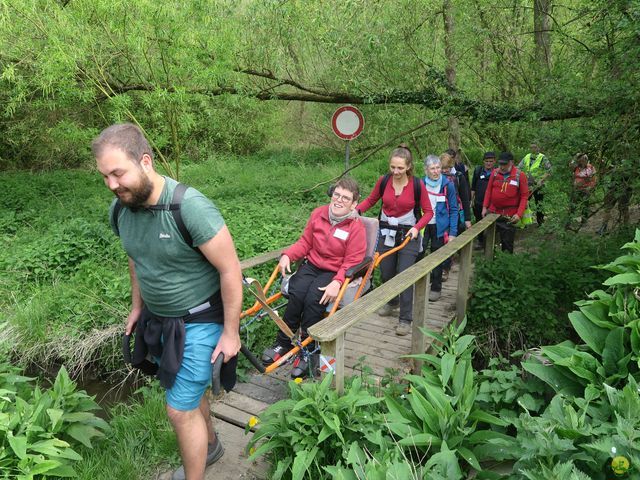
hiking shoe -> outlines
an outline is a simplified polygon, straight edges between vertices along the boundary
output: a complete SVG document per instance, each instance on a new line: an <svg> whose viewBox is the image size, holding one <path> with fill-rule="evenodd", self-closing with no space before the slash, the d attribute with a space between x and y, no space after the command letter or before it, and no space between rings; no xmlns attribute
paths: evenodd
<svg viewBox="0 0 640 480"><path fill-rule="evenodd" d="M400 336L404 336L408 335L411 331L411 323L409 322L400 321L396 327L395 332L396 335Z"/></svg>
<svg viewBox="0 0 640 480"><path fill-rule="evenodd" d="M429 297L428 300L432 302L434 302L440 299L441 295L441 291L435 291L431 290L429 293Z"/></svg>
<svg viewBox="0 0 640 480"><path fill-rule="evenodd" d="M206 466L209 466L218 461L222 457L224 453L224 449L216 434L216 439L214 444L208 444L207 454L206 461ZM172 474L172 480L186 480L185 472L183 464Z"/></svg>
<svg viewBox="0 0 640 480"><path fill-rule="evenodd" d="M303 379L309 377L310 373L315 375L316 371L318 367L318 355L312 354L306 358L302 355L299 354L295 359L293 363L293 367L291 371L291 378L294 379L299 378Z"/></svg>
<svg viewBox="0 0 640 480"><path fill-rule="evenodd" d="M376 309L376 314L382 317L391 316L393 316L398 313L399 308L397 306L393 306L389 304L385 304L377 310Z"/></svg>
<svg viewBox="0 0 640 480"><path fill-rule="evenodd" d="M287 353L289 349L288 348L278 344L277 343L274 347L268 348L264 351L262 355L261 360L264 366L268 366L274 363Z"/></svg>

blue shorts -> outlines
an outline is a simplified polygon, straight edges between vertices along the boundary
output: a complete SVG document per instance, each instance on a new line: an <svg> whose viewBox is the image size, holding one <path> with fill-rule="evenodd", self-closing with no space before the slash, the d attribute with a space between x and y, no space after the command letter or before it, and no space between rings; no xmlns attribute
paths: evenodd
<svg viewBox="0 0 640 480"><path fill-rule="evenodd" d="M215 323L186 323L185 327L186 335L183 360L172 388L166 390L166 401L169 406L177 410L186 411L198 408L202 396L211 382L212 367L211 357L223 330L223 325Z"/></svg>

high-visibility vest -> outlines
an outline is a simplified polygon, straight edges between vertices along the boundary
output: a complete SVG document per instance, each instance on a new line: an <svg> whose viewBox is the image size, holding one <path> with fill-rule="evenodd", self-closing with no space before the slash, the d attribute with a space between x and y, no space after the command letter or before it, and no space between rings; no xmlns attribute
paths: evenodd
<svg viewBox="0 0 640 480"><path fill-rule="evenodd" d="M544 155L542 153L538 153L533 163L531 162L532 154L530 153L524 157L523 162L523 166L526 173L531 176L536 180L542 177L545 173L543 168L541 168L542 160L544 159Z"/></svg>

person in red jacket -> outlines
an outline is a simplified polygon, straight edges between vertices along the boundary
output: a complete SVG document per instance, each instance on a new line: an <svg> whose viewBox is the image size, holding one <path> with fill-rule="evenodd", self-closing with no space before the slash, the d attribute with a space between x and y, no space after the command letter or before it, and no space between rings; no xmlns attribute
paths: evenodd
<svg viewBox="0 0 640 480"><path fill-rule="evenodd" d="M355 180L344 177L338 181L332 193L330 203L317 208L313 211L299 240L283 252L278 264L282 276L291 272L291 262L304 260L295 275L291 276L289 282L289 301L282 318L294 333L300 327L302 340L308 336L307 329L323 318L327 305L335 300L344 281L347 270L363 261L366 250L366 237L365 228L355 209L359 198L359 188ZM265 350L261 359L266 366L275 362L292 348L290 340L283 332L279 330L274 346ZM306 377L313 366L308 363L318 357L301 354L295 359L291 373L292 378ZM317 347L312 343L306 348L312 353Z"/></svg>
<svg viewBox="0 0 640 480"><path fill-rule="evenodd" d="M369 196L357 208L362 214L382 199L379 236L377 251L383 253L393 248L401 243L405 235L411 236L412 240L401 250L383 260L380 266L383 283L414 264L422 247L419 231L425 227L434 215L427 191L423 182L413 175L414 167L411 151L403 144L392 151L389 160L389 174L380 177ZM413 287L401 292L400 296L378 310L380 316L391 316L395 307L399 304L399 322L396 328L396 335L407 335L411 332Z"/></svg>
<svg viewBox="0 0 640 480"><path fill-rule="evenodd" d="M488 212L501 215L496 224L497 229L500 236L503 251L513 253L516 225L524 215L529 194L527 176L513 165L514 156L509 152L502 152L498 160L499 168L493 170L487 187L483 204L482 216L484 217Z"/></svg>

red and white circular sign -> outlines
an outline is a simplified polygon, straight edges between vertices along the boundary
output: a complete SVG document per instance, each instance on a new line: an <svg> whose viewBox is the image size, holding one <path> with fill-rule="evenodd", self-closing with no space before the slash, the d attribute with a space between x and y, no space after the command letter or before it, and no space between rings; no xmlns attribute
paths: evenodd
<svg viewBox="0 0 640 480"><path fill-rule="evenodd" d="M349 105L338 108L332 116L332 128L335 134L340 138L344 140L351 140L359 136L363 129L364 125L364 120L363 116L359 110L352 106Z"/></svg>

